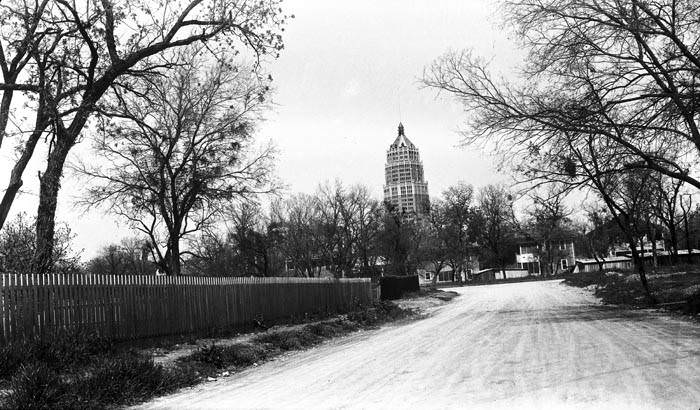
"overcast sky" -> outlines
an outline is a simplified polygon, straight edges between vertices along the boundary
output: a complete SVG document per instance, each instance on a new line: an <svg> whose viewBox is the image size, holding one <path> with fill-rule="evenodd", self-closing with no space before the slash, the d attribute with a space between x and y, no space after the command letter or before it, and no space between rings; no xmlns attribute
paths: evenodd
<svg viewBox="0 0 700 410"><path fill-rule="evenodd" d="M473 148L459 147L460 137L457 132L467 115L457 104L436 95L434 90L421 89L418 81L426 65L449 49L473 48L477 54L493 59L496 68L508 70L518 62L514 47L499 27L498 11L494 2L485 0L423 1L328 1L288 0L284 3L285 13L296 15L286 28L284 54L270 67L275 83L274 108L260 128L258 135L260 141L271 140L279 149L277 172L290 191L312 192L320 182L339 179L348 184L361 183L368 186L377 198L381 198L386 149L395 137L398 122L403 121L407 136L419 147L431 196L437 196L448 186L462 180L477 186L506 179L495 172L492 159ZM68 173L62 184L58 213L59 220L68 222L76 235L76 248L84 249L83 258L89 258L103 246L131 234L127 226L115 222L114 217L97 212L83 213L73 205L79 182ZM39 162L25 173L25 192L15 205L13 212L25 211L32 216L36 211L36 178ZM6 185L10 164L0 167L0 181ZM5 162L10 155L4 148L0 161Z"/></svg>

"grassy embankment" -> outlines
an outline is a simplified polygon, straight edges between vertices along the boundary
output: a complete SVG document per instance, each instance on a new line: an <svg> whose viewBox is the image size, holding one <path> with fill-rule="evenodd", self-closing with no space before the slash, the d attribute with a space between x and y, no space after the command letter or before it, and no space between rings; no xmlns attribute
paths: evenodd
<svg viewBox="0 0 700 410"><path fill-rule="evenodd" d="M656 306L690 315L698 315L700 311L700 270L698 266L691 265L659 268L657 272L647 275L650 289L658 303ZM593 289L596 296L600 297L604 303L630 306L643 308L652 307L645 295L638 275L631 272L608 271L604 272L597 272L574 274L569 275L564 282L569 285L579 287L589 287Z"/></svg>

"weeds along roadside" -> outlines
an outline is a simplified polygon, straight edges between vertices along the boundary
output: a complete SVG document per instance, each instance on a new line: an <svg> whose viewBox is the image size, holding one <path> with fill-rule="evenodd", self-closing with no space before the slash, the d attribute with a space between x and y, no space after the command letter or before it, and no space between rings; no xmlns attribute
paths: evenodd
<svg viewBox="0 0 700 410"><path fill-rule="evenodd" d="M604 303L642 308L659 307L685 315L697 318L700 313L700 273L695 266L690 266L691 270L683 270L684 267L669 267L657 274L652 273L648 275L650 289L658 301L659 305L650 305L637 275L631 272L621 271L588 272L571 275L565 279L564 283L571 286L583 288L590 287L596 296L601 298Z"/></svg>

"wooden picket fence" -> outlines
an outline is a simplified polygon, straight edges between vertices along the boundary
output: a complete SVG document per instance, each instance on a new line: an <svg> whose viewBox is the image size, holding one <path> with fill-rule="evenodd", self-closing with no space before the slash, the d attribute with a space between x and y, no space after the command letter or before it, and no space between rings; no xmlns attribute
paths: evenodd
<svg viewBox="0 0 700 410"><path fill-rule="evenodd" d="M218 329L228 329L247 326L259 320L267 323L288 317L320 312L345 312L372 301L370 279L340 279L201 277L58 275L18 275L0 274L0 344L36 337L45 338L60 332L72 332L122 340L180 334L200 333Z"/></svg>

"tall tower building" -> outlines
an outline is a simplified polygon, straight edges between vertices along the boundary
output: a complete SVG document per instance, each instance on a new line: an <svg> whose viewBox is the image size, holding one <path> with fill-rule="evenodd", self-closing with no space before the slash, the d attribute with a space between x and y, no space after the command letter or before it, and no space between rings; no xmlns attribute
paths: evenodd
<svg viewBox="0 0 700 410"><path fill-rule="evenodd" d="M384 199L401 211L411 214L424 215L429 211L428 183L424 180L423 165L419 157L419 152L415 145L405 136L403 124L399 123L398 130L398 135L387 151L387 161L385 167Z"/></svg>

